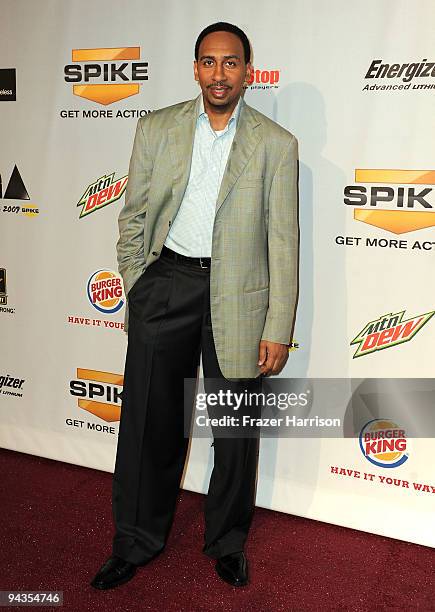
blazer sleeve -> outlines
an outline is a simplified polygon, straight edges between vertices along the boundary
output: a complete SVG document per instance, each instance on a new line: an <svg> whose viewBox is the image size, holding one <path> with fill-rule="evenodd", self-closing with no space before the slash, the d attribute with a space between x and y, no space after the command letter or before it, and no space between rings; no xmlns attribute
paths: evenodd
<svg viewBox="0 0 435 612"><path fill-rule="evenodd" d="M261 340L267 340L278 343L287 344L291 343L298 296L299 225L298 220L298 142L293 135L280 161L273 179L269 196L268 229L269 300L269 304Z"/></svg>
<svg viewBox="0 0 435 612"><path fill-rule="evenodd" d="M152 162L144 131L145 123L144 119L139 119L137 125L129 167L128 181L126 189L125 203L118 217L119 239L116 246L119 271L123 277L125 293L127 294L143 270L147 254L144 253L144 225L148 202L148 193L152 170Z"/></svg>

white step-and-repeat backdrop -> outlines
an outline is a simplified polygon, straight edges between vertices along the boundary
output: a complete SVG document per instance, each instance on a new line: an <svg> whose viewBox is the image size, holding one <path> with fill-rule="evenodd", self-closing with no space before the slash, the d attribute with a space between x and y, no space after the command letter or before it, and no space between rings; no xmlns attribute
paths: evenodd
<svg viewBox="0 0 435 612"><path fill-rule="evenodd" d="M264 4L223 0L216 8L201 2L82 0L3 0L1 7L0 68L0 341L0 443L3 447L109 471L113 470L120 409L126 339L122 324L126 302L116 264L117 217L123 204L129 160L137 118L154 110L198 95L192 67L194 41L203 27L216 21L229 21L244 28L254 47L255 77L246 92L246 101L293 132L300 142L301 289L293 349L282 377L359 379L359 437L262 440L257 504L266 507L435 547L435 500L434 447L432 438L407 438L404 428L373 395L377 380L432 378L435 364L434 270L435 242L434 184L435 4L428 0L412 3L402 0L352 2L344 1L271 0ZM183 487L206 492L212 462L210 440L194 439ZM407 417L414 411L412 392L396 396ZM349 406L342 404L343 415L349 417Z"/></svg>

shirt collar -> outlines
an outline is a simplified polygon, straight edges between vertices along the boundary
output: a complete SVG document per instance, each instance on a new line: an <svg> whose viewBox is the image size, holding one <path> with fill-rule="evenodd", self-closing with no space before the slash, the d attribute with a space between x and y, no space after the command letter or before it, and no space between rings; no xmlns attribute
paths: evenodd
<svg viewBox="0 0 435 612"><path fill-rule="evenodd" d="M228 122L226 127L223 129L227 130L233 123L237 123L240 115L242 104L242 95L240 97L237 104ZM203 98L202 93L200 96L197 119L199 120L203 118L209 121L207 113L205 112Z"/></svg>

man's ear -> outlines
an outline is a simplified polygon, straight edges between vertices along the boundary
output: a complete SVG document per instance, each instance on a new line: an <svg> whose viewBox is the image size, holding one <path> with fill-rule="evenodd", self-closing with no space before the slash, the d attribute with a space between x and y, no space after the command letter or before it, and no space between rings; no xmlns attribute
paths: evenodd
<svg viewBox="0 0 435 612"><path fill-rule="evenodd" d="M253 69L254 71L253 65L249 61L246 65L245 86L249 85L252 81Z"/></svg>
<svg viewBox="0 0 435 612"><path fill-rule="evenodd" d="M194 73L194 77L197 82L199 82L198 68L198 64L196 60L195 60L193 64Z"/></svg>

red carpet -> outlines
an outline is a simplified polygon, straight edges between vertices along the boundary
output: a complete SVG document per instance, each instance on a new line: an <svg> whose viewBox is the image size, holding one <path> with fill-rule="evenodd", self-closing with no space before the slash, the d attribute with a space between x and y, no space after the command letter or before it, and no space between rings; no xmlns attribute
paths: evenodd
<svg viewBox="0 0 435 612"><path fill-rule="evenodd" d="M62 590L64 594L63 610L81 611L210 611L214 610L235 611L381 611L435 610L434 549L428 548L257 508L247 550L251 573L251 585L237 590L222 582L215 574L212 561L202 554L203 519L202 514L203 496L183 491L166 551L150 565L139 569L132 581L111 591L99 592L89 587L89 581L110 552L112 534L111 501L111 474L0 449L2 514L1 525L1 590Z"/></svg>

